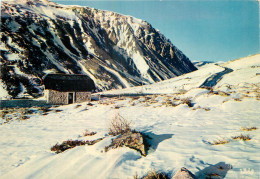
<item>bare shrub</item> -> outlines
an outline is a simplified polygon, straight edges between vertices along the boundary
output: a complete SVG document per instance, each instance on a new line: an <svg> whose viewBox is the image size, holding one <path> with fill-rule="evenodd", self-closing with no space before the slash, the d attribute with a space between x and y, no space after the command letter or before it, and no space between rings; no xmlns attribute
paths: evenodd
<svg viewBox="0 0 260 179"><path fill-rule="evenodd" d="M114 115L116 116L111 120L109 128L109 134L112 135L116 136L117 135L126 133L131 131L131 122L128 121L119 114L116 114L118 115Z"/></svg>
<svg viewBox="0 0 260 179"><path fill-rule="evenodd" d="M98 132L91 132L86 129L83 135L84 136L92 136L96 134Z"/></svg>
<svg viewBox="0 0 260 179"><path fill-rule="evenodd" d="M241 134L238 136L236 136L230 137L235 140L240 140L247 141L252 139L249 135L245 135Z"/></svg>
<svg viewBox="0 0 260 179"><path fill-rule="evenodd" d="M244 131L252 131L258 129L257 127L241 127L241 130Z"/></svg>
<svg viewBox="0 0 260 179"><path fill-rule="evenodd" d="M186 104L190 107L192 107L193 106L191 102L191 99L189 98L185 98L184 100L183 98L181 104Z"/></svg>

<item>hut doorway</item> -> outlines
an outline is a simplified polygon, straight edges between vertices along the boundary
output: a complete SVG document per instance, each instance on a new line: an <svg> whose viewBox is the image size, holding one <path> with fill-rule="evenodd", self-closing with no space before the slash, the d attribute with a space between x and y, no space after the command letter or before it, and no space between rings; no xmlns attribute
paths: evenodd
<svg viewBox="0 0 260 179"><path fill-rule="evenodd" d="M68 96L68 104L73 104L73 93L69 93Z"/></svg>

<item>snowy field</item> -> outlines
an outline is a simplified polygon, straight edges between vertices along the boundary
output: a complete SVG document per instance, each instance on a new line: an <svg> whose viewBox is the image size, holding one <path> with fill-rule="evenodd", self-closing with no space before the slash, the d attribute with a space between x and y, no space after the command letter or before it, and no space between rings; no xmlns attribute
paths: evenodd
<svg viewBox="0 0 260 179"><path fill-rule="evenodd" d="M173 176L181 167L185 167L199 178L260 178L260 131L259 127L260 113L260 54L220 65L208 64L194 72L175 78L151 85L111 91L101 94L109 94L120 95L120 97L103 98L99 101L92 101L91 104L83 103L49 108L45 111L39 107L30 108L31 112L27 114L28 119L24 120L19 119L17 112L10 112L8 121L6 115L1 114L0 127L1 136L0 141L0 178L132 178L137 174L141 177L151 170L161 171ZM132 128L149 136L151 141L147 156L141 156L139 152L126 147L122 147L105 152L104 148L116 137L108 135L110 122L118 113L132 123ZM105 136L103 140L93 145L78 146L58 154L54 153L50 149L53 145L69 139L76 140L94 140ZM223 75L216 85L208 88L199 88L207 80L216 80L211 76L225 70L225 68L232 69L233 71ZM83 136L84 130L98 132L92 136ZM247 141L232 138L242 135L250 137ZM146 96L124 96L121 94L142 94L150 93ZM221 141L228 141L224 144L214 145Z"/></svg>

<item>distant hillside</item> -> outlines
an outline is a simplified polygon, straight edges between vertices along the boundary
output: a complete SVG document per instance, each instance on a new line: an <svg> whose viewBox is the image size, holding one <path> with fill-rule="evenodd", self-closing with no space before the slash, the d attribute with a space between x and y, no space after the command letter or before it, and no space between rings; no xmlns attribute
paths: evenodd
<svg viewBox="0 0 260 179"><path fill-rule="evenodd" d="M196 62L192 62L195 67L198 68L199 68L207 64L210 64L215 62L209 61L194 61Z"/></svg>

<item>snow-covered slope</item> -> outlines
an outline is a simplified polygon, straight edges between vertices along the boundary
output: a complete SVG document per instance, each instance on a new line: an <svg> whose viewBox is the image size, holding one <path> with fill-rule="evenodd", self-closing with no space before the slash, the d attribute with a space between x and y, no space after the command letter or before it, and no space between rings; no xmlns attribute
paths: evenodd
<svg viewBox="0 0 260 179"><path fill-rule="evenodd" d="M176 77L174 78L150 85L146 85L135 87L128 89L116 90L112 90L100 93L101 94L112 94L145 93L149 94L170 93L182 93L186 91L191 89L200 87L206 79L209 79L216 74L226 71L227 68L230 71L226 74L224 73L220 78L216 85L210 87L217 90L221 90L227 92L232 92L232 88L236 91L239 87L239 89L248 88L248 90L252 89L257 88L260 81L260 55L259 54L255 55L239 59L225 63L210 63L202 66L196 71Z"/></svg>
<svg viewBox="0 0 260 179"><path fill-rule="evenodd" d="M229 179L240 178L259 178L259 168L260 160L259 156L260 144L259 120L260 112L260 81L259 77L260 55L256 55L227 63L222 67L212 64L206 65L197 71L172 79L143 87L144 92L154 93L154 95L136 97L106 98L101 98L101 101L92 101L92 106L85 103L69 105L51 108L47 115L42 115L39 108L31 108L35 111L26 115L31 118L26 120L16 120L18 110L8 116L10 121L0 125L1 136L0 141L0 158L1 178L87 178L131 178L135 175L143 176L150 170L163 171L172 175L182 167L186 167L199 178L225 178ZM136 130L144 133L151 138L151 146L146 157L141 156L139 152L125 147L104 152L104 147L109 145L114 137L108 135L109 123L118 113L132 123L132 127ZM82 140L92 140L106 136L107 137L93 146L79 146L59 154L52 153L50 147L67 139ZM223 75L216 85L211 88L199 88L201 84L215 74L225 70L226 67L234 70ZM86 129L90 131L96 131L97 135L82 137L82 134ZM247 141L231 139L242 134L252 139ZM142 95L137 87L129 88L128 93ZM212 145L213 142L228 141L226 144ZM113 91L113 94L122 94L124 90ZM250 128L255 126L256 130L242 130L242 128ZM223 88L224 84L230 88ZM190 105L186 100L190 99ZM3 123L7 119L2 119Z"/></svg>
<svg viewBox="0 0 260 179"><path fill-rule="evenodd" d="M109 89L116 89L139 85L142 83L148 84L167 79L196 70L196 69L186 56L158 31L153 28L150 24L142 20L108 11L103 11L87 7L58 5L58 4L44 0L19 0L15 1L1 1L1 69L2 73L1 78L5 85L7 90L11 96L15 97L20 93L28 93L33 96L40 95L43 89L40 83L41 77L47 73L87 74L93 79L96 85L100 90Z"/></svg>

